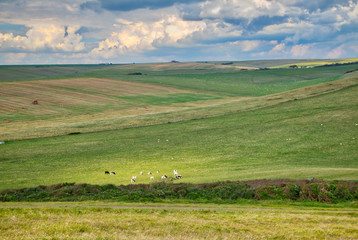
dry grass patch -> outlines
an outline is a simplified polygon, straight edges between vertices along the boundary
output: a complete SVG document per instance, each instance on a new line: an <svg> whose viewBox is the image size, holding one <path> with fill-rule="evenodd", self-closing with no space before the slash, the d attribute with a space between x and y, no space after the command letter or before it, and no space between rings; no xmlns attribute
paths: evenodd
<svg viewBox="0 0 358 240"><path fill-rule="evenodd" d="M207 209L181 209L131 208L123 209L107 207L33 208L29 207L19 208L6 207L0 209L0 228L2 235L2 239L66 239L70 238L75 239L354 239L358 238L358 231L356 224L358 215L356 210L343 211L329 210L315 210L307 208L296 209L291 207L285 207L280 209L253 207L226 209L218 206Z"/></svg>
<svg viewBox="0 0 358 240"><path fill-rule="evenodd" d="M0 91L1 99L0 112L6 112L10 111L17 112L27 112L36 113L59 107L73 106L104 105L110 103L114 103L119 101L116 96L146 95L169 94L167 93L189 92L179 89L151 84L105 79L66 79L64 80L55 80L39 81L19 82L1 83ZM30 107L33 100L37 99L41 108L36 108L26 109L26 107Z"/></svg>
<svg viewBox="0 0 358 240"><path fill-rule="evenodd" d="M131 96L158 96L164 98L171 94L184 93L192 94L193 92L170 87L151 84L105 79L92 79L73 79L18 82L12 82L0 83L0 113L4 116L11 114L19 115L19 120L33 120L37 115L37 119L46 119L50 114L53 117L63 117L63 114L77 115L84 113L94 113L109 112L121 110L143 108L143 104L135 107L132 101L128 101L120 97ZM16 121L13 116L8 118L12 121ZM38 101L37 105L32 104L34 100ZM152 105L147 102L145 107L149 107ZM21 119L21 114L27 115ZM43 115L48 116L44 118Z"/></svg>
<svg viewBox="0 0 358 240"><path fill-rule="evenodd" d="M123 82L129 86L136 86L142 94L134 96L132 101L133 92L126 90L128 98L119 98L104 94L105 90L101 90L101 81L98 82L98 95L87 94L86 104L75 108L59 104L43 106L39 98L39 105L31 105L33 98L25 98L20 96L7 99L1 98L3 105L0 109L2 116L0 127L0 139L5 140L61 135L73 132L88 132L157 124L203 118L262 108L273 105L328 93L353 86L358 84L357 71L346 75L340 80L330 82L261 97L243 98L233 98L211 99L199 101L188 101L183 103L157 104L148 100L140 102L142 96L146 97L149 91L156 91L155 98L165 98L170 95L162 95L161 91L172 91L171 94L191 94L190 92L173 88L148 84L131 82ZM17 118L10 114L31 113ZM110 80L104 80L108 84L115 82L122 83L122 81ZM28 105L24 107L19 103L26 100ZM107 103L102 103L98 98L108 99ZM138 86L148 86L146 92ZM96 79L92 79L88 85L92 86ZM68 80L60 80L65 84L69 84ZM69 90L68 94L74 92ZM38 118L33 119L37 114Z"/></svg>

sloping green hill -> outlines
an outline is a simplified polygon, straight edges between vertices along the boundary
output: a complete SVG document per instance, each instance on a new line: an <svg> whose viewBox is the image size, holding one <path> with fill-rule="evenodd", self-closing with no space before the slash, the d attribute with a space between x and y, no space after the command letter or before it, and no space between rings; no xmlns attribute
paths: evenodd
<svg viewBox="0 0 358 240"><path fill-rule="evenodd" d="M47 67L55 72L61 68L68 69L61 75L52 74L50 79L13 81L0 82L0 140L8 140L61 135L73 132L89 132L163 123L202 118L271 105L328 91L333 91L354 83L347 81L340 82L329 85L334 81L340 79L348 72L358 68L358 64L305 69L285 69L241 71L231 67L217 68L215 64L203 63L167 63L165 64L150 64L79 66L53 66ZM26 67L33 72L41 75L41 68L35 67ZM295 97L295 90L309 87ZM321 88L308 88L316 84L323 84ZM18 67L19 77L23 74L23 67ZM280 96L281 92L293 91L291 94ZM35 99L40 104L31 104ZM79 72L70 74L75 69ZM33 75L26 75L29 79ZM66 78L57 78L61 76Z"/></svg>
<svg viewBox="0 0 358 240"><path fill-rule="evenodd" d="M72 74L77 74L104 68L112 66L109 65L5 65L0 67L0 82L24 81L29 80L34 80L52 78L62 78Z"/></svg>
<svg viewBox="0 0 358 240"><path fill-rule="evenodd" d="M207 182L229 180L269 178L314 178L358 180L358 111L357 84L352 84L335 91L328 91L324 94L311 91L312 96L292 101L293 99L265 107L252 108L245 111L209 118L175 123L75 135L7 142L0 146L0 173L1 189L25 187L39 185L48 185L61 182L81 182L101 184L109 183L118 184L129 184L132 176L137 175L137 183L150 183L148 174L139 175L140 171L146 172L152 171L157 181L162 174L173 175L173 169L177 169L185 182ZM357 78L354 74L349 74L342 81L350 81L357 83ZM271 101L276 101L292 91L271 97ZM105 170L117 172L114 176L104 174ZM156 170L160 170L160 174L155 174Z"/></svg>

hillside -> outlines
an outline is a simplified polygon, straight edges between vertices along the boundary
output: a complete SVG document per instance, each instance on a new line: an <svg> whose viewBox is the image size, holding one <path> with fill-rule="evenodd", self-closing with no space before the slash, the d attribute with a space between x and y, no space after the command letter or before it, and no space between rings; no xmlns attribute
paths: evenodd
<svg viewBox="0 0 358 240"><path fill-rule="evenodd" d="M351 81L335 81L343 78L346 72L358 69L358 64L318 68L301 69L241 70L235 67L210 63L166 63L164 64L138 64L126 65L62 66L66 71L59 75L58 66L38 67L25 67L30 74L26 75L22 66L18 67L19 77L25 74L21 81L3 79L0 83L0 141L61 135L80 132L90 132L128 127L157 124L202 118L277 104L278 103L331 91L335 91L356 83ZM41 78L37 80L25 80L33 78L35 73L42 77L43 68L51 69L51 78ZM4 69L11 68L4 66L0 69L4 74ZM305 88L313 85L317 86L313 88ZM281 92L287 92L282 97ZM38 104L32 104L36 99ZM301 92L295 91L303 88Z"/></svg>
<svg viewBox="0 0 358 240"><path fill-rule="evenodd" d="M162 120L175 116L179 122L175 123L74 135L6 142L0 146L0 172L2 189L54 184L61 182L69 182L101 184L111 183L116 184L129 184L132 176L137 174L139 183L150 183L148 175L139 176L139 171L161 171L154 176L157 180L161 174L172 174L173 169L178 169L183 176L181 181L196 183L231 180L242 180L266 178L292 178L296 179L311 178L358 180L357 144L358 134L358 99L356 95L358 88L356 71L337 81L263 97L255 105L250 98L245 102L235 102L225 105L203 108L202 112L196 109L190 114L215 114L219 116L198 120L180 121L187 115L177 113L162 116ZM115 176L104 175L104 170L117 171ZM157 121L158 115L149 115L154 117L153 121ZM143 122L151 123L148 118ZM240 110L241 103L245 108Z"/></svg>

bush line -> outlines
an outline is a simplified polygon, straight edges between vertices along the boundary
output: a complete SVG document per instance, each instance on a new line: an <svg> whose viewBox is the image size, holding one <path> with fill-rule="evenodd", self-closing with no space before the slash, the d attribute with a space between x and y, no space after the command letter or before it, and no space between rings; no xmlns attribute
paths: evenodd
<svg viewBox="0 0 358 240"><path fill-rule="evenodd" d="M28 201L71 201L104 200L135 202L159 202L165 200L176 200L180 199L198 202L212 202L217 203L234 202L240 199L272 200L279 199L302 200L315 201L325 203L336 203L346 201L358 200L358 181L327 181L315 179L299 180L280 179L272 180L265 180L241 181L231 181L201 184L178 183L166 182L158 182L150 184L123 185L117 186L112 184L104 185L79 184L71 183L64 183L48 186L40 186L29 188L4 190L0 192L0 201L5 202Z"/></svg>

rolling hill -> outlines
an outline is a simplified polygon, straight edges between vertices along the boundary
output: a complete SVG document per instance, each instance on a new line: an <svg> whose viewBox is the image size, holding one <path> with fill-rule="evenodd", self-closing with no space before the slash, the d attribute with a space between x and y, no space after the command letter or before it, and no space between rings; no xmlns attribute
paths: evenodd
<svg viewBox="0 0 358 240"><path fill-rule="evenodd" d="M222 72L222 83L216 70L210 70L217 82L217 90L209 85L202 90L198 87L210 74L200 72L194 76L191 69L181 75L159 71L137 75L127 75L132 71L114 68L106 76L103 69L93 71L93 79L87 76L62 79L1 83L11 89L5 91L9 99L15 99L16 93L9 94L10 90L15 91L15 83L20 90L35 88L54 90L47 98L63 99L62 103L54 101L53 106L43 104L48 110L47 120L42 113L30 112L34 118L30 121L21 115L9 122L1 122L2 138L7 140L0 147L0 163L1 189L55 184L61 182L82 182L100 184L129 184L131 176L138 175L138 183L150 183L148 175L139 176L140 171L160 171L156 179L162 174L172 174L173 169L178 169L183 176L181 181L197 183L231 180L242 180L266 178L312 178L358 180L357 144L358 124L357 72L344 73L358 67L353 65L304 69ZM76 104L69 112L73 115L60 116L68 101L75 102L81 100L84 95L87 102L83 110ZM246 83L257 90L245 96L240 90L244 76L251 76L253 80ZM113 100L117 104L101 112L96 106ZM105 170L117 171L115 176L104 175ZM124 114L133 107L138 108L136 113ZM168 80L159 84L159 75ZM116 78L109 77L121 72ZM231 89L225 83L236 87ZM94 78L103 74L103 78Z"/></svg>

